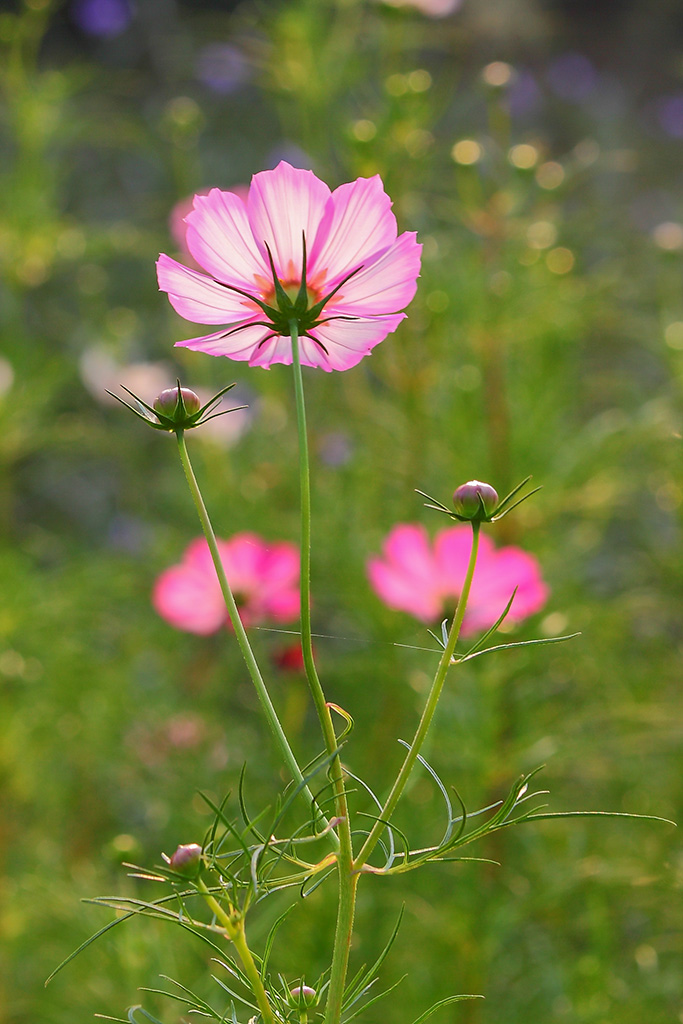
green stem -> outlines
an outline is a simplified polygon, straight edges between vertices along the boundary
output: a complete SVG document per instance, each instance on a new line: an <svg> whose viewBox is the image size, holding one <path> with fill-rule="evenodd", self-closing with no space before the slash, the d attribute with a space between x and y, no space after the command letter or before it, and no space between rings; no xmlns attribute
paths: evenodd
<svg viewBox="0 0 683 1024"><path fill-rule="evenodd" d="M337 740L331 715L316 669L313 652L311 624L311 512L309 456L303 384L299 347L298 323L291 321L290 326L298 431L299 464L301 493L301 626L303 659L307 679L321 727L328 755L337 751ZM357 878L353 868L353 849L343 770L337 755L330 764L330 772L335 798L336 813L339 820L339 833L340 847L337 855L339 898L333 955L326 1003L325 1024L337 1024L340 1018L348 965L355 910Z"/></svg>
<svg viewBox="0 0 683 1024"><path fill-rule="evenodd" d="M197 884L199 890L211 910L224 929L227 935L234 945L237 951L259 1007L264 1024L276 1024L276 1019L270 1005L264 985L246 940L244 921L241 916L237 916L233 919L211 893L203 880L199 877Z"/></svg>
<svg viewBox="0 0 683 1024"><path fill-rule="evenodd" d="M374 825L354 863L355 870L359 870L367 861L373 851L394 811L417 760L418 755L426 737L439 700L448 669L451 663L463 620L476 564L480 527L480 523L472 522L472 544L468 567L445 648L440 659L425 707L413 740L389 795Z"/></svg>
<svg viewBox="0 0 683 1024"><path fill-rule="evenodd" d="M304 777L282 727L267 689L238 611L234 597L226 576L213 528L191 465L184 438L184 431L178 430L177 435L180 458L205 537L212 557L222 594L240 649L273 735L284 760L295 782L302 787L302 794L310 807L318 808L308 784L304 784ZM322 812L318 811L320 822L326 829L336 849L339 841Z"/></svg>

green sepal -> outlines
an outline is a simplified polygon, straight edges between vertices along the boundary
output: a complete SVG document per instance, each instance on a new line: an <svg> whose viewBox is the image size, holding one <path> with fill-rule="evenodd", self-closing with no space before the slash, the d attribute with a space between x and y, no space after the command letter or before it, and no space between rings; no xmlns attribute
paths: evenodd
<svg viewBox="0 0 683 1024"><path fill-rule="evenodd" d="M141 412L112 392L107 389L106 393L117 401L148 425L154 429L175 433L200 426L209 420L247 407L245 406L236 407L216 414L213 410L224 394L235 386L235 381L223 388L198 410L194 413L188 414L183 399L180 380L177 378L178 401L174 415L169 416L158 411L121 383L121 388L136 401L143 411Z"/></svg>
<svg viewBox="0 0 683 1024"><path fill-rule="evenodd" d="M501 519L528 498L539 491L541 486L534 488L515 501L509 504L525 485L532 479L528 476L502 499L490 513L487 513L480 495L480 516L476 520L480 522L495 523ZM453 520L463 523L472 522L472 518L457 513L441 502L422 490L416 488L416 493L429 500L425 503L425 507L430 508L443 513Z"/></svg>

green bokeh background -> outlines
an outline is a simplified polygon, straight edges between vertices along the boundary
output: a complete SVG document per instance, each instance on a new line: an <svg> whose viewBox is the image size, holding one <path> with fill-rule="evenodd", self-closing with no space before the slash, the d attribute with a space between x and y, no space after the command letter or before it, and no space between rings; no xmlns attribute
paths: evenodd
<svg viewBox="0 0 683 1024"><path fill-rule="evenodd" d="M219 797L233 788L246 758L254 806L282 783L248 679L228 633L205 638L175 632L152 611L149 594L155 578L199 532L171 439L148 430L107 401L103 389L129 377L131 364L162 363L169 379L212 390L234 381L251 410L247 429L229 445L197 433L188 439L219 536L251 528L272 541L298 537L298 487L291 373L285 366L265 371L171 347L192 332L157 291L153 265L159 251L178 252L167 221L173 205L196 189L237 186L284 156L335 184L380 172L403 230L417 230L425 248L422 276L406 322L355 369L343 374L305 373L314 471L314 629L322 679L330 698L352 713L357 724L344 756L382 794L401 758L396 738L411 736L433 665L430 654L391 644L429 646L425 629L380 605L366 582L364 564L396 521L443 526L414 493L416 486L444 499L469 477L492 480L501 493L530 472L543 491L497 528L496 541L521 544L538 558L553 593L544 612L515 631L516 638L582 631L573 643L483 660L460 672L446 692L428 744L428 757L472 808L500 797L519 774L542 764L552 809L592 808L681 817L681 387L683 380L681 133L662 114L683 91L683 48L677 4L564 5L530 0L471 0L443 20L367 0L290 0L236 5L139 0L127 27L112 36L88 34L78 5L25 0L0 11L1 75L0 494L0 1023L72 1024L97 1012L120 1016L166 973L221 1001L203 948L175 929L145 920L126 924L87 950L44 990L44 978L111 913L79 902L82 896L149 893L128 877L122 861L155 864L163 851L200 838L209 820L197 790ZM366 1020L412 1021L433 1001L455 992L481 992L487 999L445 1008L439 1019L466 1024L644 1024L683 1020L682 853L675 828L648 823L565 821L509 831L476 851L501 863L440 866L399 879L369 879L361 889L354 963L377 956L403 902L407 913L383 980L406 979ZM272 964L287 977L313 976L327 963L335 895L323 887L290 916ZM301 679L269 667L273 695L304 761L319 745ZM432 786L419 777L406 797L401 817L417 838L438 834L440 808ZM241 54L236 84L201 81L207 46L230 45ZM146 995L144 1005L168 1024L186 1019L177 1003ZM285 641L264 631L253 639L267 666ZM250 925L256 949L283 902ZM456 142L479 145L476 162L459 163ZM507 84L491 85L495 61L511 65ZM115 366L95 385L87 370L108 360Z"/></svg>

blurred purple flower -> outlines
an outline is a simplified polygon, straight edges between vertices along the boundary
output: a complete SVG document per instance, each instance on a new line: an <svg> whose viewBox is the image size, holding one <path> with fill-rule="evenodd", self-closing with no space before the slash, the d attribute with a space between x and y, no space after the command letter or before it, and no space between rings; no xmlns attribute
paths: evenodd
<svg viewBox="0 0 683 1024"><path fill-rule="evenodd" d="M508 92L510 112L514 116L522 116L536 112L541 102L541 91L535 78L528 70L519 70L510 87Z"/></svg>
<svg viewBox="0 0 683 1024"><path fill-rule="evenodd" d="M140 520L131 516L121 514L113 517L109 524L107 534L107 545L116 551L132 555L139 555L150 547L153 535L151 528L147 526Z"/></svg>
<svg viewBox="0 0 683 1024"><path fill-rule="evenodd" d="M353 451L351 440L347 434L341 431L336 431L325 434L321 439L320 446L320 456L322 461L326 464L334 467L343 465L349 462L352 457Z"/></svg>
<svg viewBox="0 0 683 1024"><path fill-rule="evenodd" d="M215 92L224 95L228 95L237 91L250 80L252 73L252 66L242 51L236 46L226 43L210 43L202 49L197 59L196 72L198 80Z"/></svg>
<svg viewBox="0 0 683 1024"><path fill-rule="evenodd" d="M657 118L660 125L667 134L675 138L683 138L683 93L679 93L671 96L661 97L657 102L656 108Z"/></svg>
<svg viewBox="0 0 683 1024"><path fill-rule="evenodd" d="M275 168L282 160L297 168L307 170L313 170L313 158L293 142L285 141L281 141L272 148L268 154L264 165L268 168Z"/></svg>
<svg viewBox="0 0 683 1024"><path fill-rule="evenodd" d="M71 15L76 25L85 33L89 35L110 38L117 36L124 32L132 20L133 14L133 8L129 0L74 0L71 7Z"/></svg>
<svg viewBox="0 0 683 1024"><path fill-rule="evenodd" d="M585 99L595 90L599 83L599 75L593 64L584 54L569 52L558 57L549 64L547 71L547 76L551 89L559 96L564 99L578 102Z"/></svg>

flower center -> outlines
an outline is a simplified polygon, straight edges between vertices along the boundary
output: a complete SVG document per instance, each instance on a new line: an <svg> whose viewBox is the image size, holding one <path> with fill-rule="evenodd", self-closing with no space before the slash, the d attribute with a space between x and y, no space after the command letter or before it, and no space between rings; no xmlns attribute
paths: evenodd
<svg viewBox="0 0 683 1024"><path fill-rule="evenodd" d="M300 280L288 279L284 281L280 280L283 289L293 308L299 295L301 284ZM275 287L272 282L264 283L262 289L263 301L272 306L278 306ZM306 290L307 304L307 308L310 308L320 300L321 296L319 290L307 285Z"/></svg>

